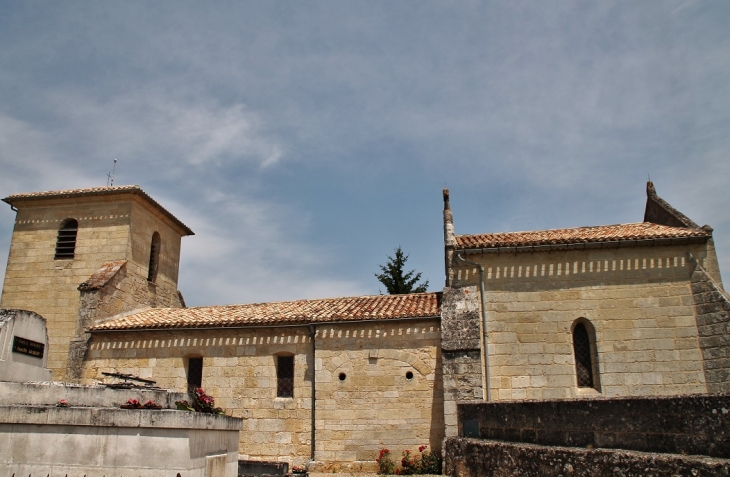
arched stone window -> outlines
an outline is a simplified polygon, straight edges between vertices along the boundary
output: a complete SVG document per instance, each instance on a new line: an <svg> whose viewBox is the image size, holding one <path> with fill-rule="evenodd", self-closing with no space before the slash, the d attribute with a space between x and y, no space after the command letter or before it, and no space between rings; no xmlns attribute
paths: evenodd
<svg viewBox="0 0 730 477"><path fill-rule="evenodd" d="M158 232L154 232L152 237L150 249L150 253L148 275L148 281L154 283L156 282L157 275L159 266L160 244L160 236Z"/></svg>
<svg viewBox="0 0 730 477"><path fill-rule="evenodd" d="M73 259L74 257L78 226L78 222L74 219L66 219L58 231L55 253L55 259Z"/></svg>
<svg viewBox="0 0 730 477"><path fill-rule="evenodd" d="M573 347L576 370L576 378L578 387L599 389L599 382L595 330L590 322L584 318L580 318L574 322L572 329Z"/></svg>

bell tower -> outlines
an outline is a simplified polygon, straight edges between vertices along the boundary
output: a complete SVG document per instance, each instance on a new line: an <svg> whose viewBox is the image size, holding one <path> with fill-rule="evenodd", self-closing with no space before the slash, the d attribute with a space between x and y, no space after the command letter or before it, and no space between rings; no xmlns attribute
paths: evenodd
<svg viewBox="0 0 730 477"><path fill-rule="evenodd" d="M3 199L17 212L0 304L0 308L25 309L39 314L47 320L49 343L48 367L52 370L52 379L65 381L77 379L73 371L73 357L84 359L84 330L95 321L143 307L179 307L185 305L177 288L181 238L193 234L191 230L137 186L113 186L96 188L16 194Z"/></svg>

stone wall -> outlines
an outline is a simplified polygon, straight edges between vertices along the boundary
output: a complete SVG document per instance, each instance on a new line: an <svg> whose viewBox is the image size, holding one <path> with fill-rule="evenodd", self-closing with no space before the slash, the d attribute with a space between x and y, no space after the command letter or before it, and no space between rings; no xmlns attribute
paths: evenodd
<svg viewBox="0 0 730 477"><path fill-rule="evenodd" d="M103 286L88 288L83 286L79 287L80 299L77 324L74 337L69 344L69 355L67 365L67 379L75 382L79 380L83 372L84 361L87 355L90 335L85 331L96 322L112 316L150 306L161 306L178 308L182 306L177 292L168 286L153 284L147 281L146 277L140 275L140 267L126 262ZM138 271L132 273L128 269Z"/></svg>
<svg viewBox="0 0 730 477"><path fill-rule="evenodd" d="M159 290L157 294L166 301L171 294L176 292L177 288L181 247L181 235L179 229L172 224L160 211L152 207L144 200L136 196L131 210L130 233L130 244L131 252L128 260L134 264L138 264L141 268L141 273L146 279L149 265L152 234L157 231L160 235L160 248L158 273L155 285L165 291ZM165 307L169 305L162 302L155 306Z"/></svg>
<svg viewBox="0 0 730 477"><path fill-rule="evenodd" d="M708 392L713 393L726 393L730 391L730 299L719 284L718 285L697 261L690 257L693 268L691 278L691 284L695 306L700 346L704 359L703 363Z"/></svg>
<svg viewBox="0 0 730 477"><path fill-rule="evenodd" d="M689 278L692 268L686 259L689 248L702 264L707 256L706 244L683 246L655 246L535 252L470 254L465 257L484 264L489 337L490 384L493 400L569 398L587 396L669 395L707 392L695 315L695 305ZM595 342L599 385L594 388L582 388L577 386L572 339L572 327L580 317L595 327ZM460 265L453 270L455 287L478 284L478 271L472 266Z"/></svg>
<svg viewBox="0 0 730 477"><path fill-rule="evenodd" d="M668 454L654 454L631 451L556 447L462 438L449 438L446 442L445 474L455 477L508 476L535 477L666 477L730 476L730 461L724 459Z"/></svg>
<svg viewBox="0 0 730 477"><path fill-rule="evenodd" d="M557 446L616 448L639 451L703 455L730 459L730 395L695 395L693 396L626 398L484 403L463 403L459 405L459 421L462 432L478 426L479 438Z"/></svg>
<svg viewBox="0 0 730 477"><path fill-rule="evenodd" d="M441 337L445 432L446 436L457 436L457 402L483 398L483 364L481 350L481 323L479 293L476 287L465 287L461 288L444 288L442 303Z"/></svg>
<svg viewBox="0 0 730 477"><path fill-rule="evenodd" d="M230 416L245 418L244 431L240 436L239 452L243 460L254 456L261 460L276 460L283 456L301 456L300 466L310 457L311 379L312 374L311 343L307 327L244 330L170 331L125 333L96 333L92 335L82 380L88 383L104 379L102 372L128 373L156 381L158 386L183 392L187 389L187 357L203 357L202 386ZM294 398L276 398L276 354L294 354Z"/></svg>
<svg viewBox="0 0 730 477"><path fill-rule="evenodd" d="M69 344L76 328L79 299L78 285L89 277L105 262L125 257L128 244L128 231L131 209L131 205L122 203L90 203L60 204L51 202L20 209L17 214L11 245L0 307L31 310L46 318L49 338L49 357L48 366L52 371L53 379L64 380ZM68 218L74 218L79 222L74 260L54 260L57 233L62 222Z"/></svg>
<svg viewBox="0 0 730 477"><path fill-rule="evenodd" d="M553 476L680 476L695 477L700 475L729 476L730 470L730 395L695 395L690 396L507 402L489 403L463 403L459 405L459 421L460 435L470 437L448 437L445 444L445 470L447 475L463 477L488 475Z"/></svg>
<svg viewBox="0 0 730 477"><path fill-rule="evenodd" d="M405 448L413 450L423 445L439 450L443 437L443 397L439 350L440 332L438 320L409 321L317 326L316 355L316 445L315 460L322 464L316 467L320 472L336 468L340 470L378 469L373 462L382 448L389 448L392 455L400 455Z"/></svg>
<svg viewBox="0 0 730 477"><path fill-rule="evenodd" d="M342 467L361 461L372 468L379 449L386 446L399 455L402 450L424 444L438 448L443 437L443 399L439 369L439 320L427 320L331 325L317 325L316 330L316 360L312 355L312 344L309 327L109 333L93 333L83 374L85 383L101 380L103 371L129 373L157 381L156 385L181 391L187 388L186 369L188 357L203 357L202 386L228 414L246 419L238 450L243 460L284 460L293 465L304 465L311 458L312 380L316 367L315 456L322 468ZM294 398L276 397L276 355L294 355Z"/></svg>

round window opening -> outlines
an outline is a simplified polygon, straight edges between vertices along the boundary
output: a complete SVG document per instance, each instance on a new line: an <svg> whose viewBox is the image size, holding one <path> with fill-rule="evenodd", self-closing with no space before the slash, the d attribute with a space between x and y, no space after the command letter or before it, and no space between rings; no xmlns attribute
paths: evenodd
<svg viewBox="0 0 730 477"><path fill-rule="evenodd" d="M344 381L346 378L346 374L344 373L340 373L339 375L339 379L340 381Z"/></svg>
<svg viewBox="0 0 730 477"><path fill-rule="evenodd" d="M412 372L410 371L409 370L406 374L406 378L409 380L411 380L413 377L414 376Z"/></svg>

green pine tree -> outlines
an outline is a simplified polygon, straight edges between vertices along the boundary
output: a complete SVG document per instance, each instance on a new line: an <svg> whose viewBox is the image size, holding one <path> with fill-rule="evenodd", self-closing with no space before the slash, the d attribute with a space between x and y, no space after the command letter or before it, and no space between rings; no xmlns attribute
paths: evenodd
<svg viewBox="0 0 730 477"><path fill-rule="evenodd" d="M395 257L387 256L388 262L384 265L379 265L382 273L373 275L386 287L389 294L423 293L427 291L428 285L428 280L421 284L416 286L417 282L421 279L421 273L416 273L414 269L404 274L404 266L409 256L404 254L400 245L395 249Z"/></svg>

